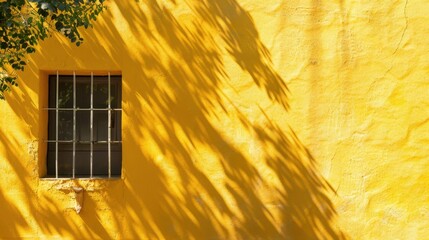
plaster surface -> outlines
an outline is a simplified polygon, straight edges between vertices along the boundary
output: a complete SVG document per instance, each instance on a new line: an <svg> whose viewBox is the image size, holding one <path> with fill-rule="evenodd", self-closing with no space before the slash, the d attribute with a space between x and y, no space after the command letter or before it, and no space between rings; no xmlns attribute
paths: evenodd
<svg viewBox="0 0 429 240"><path fill-rule="evenodd" d="M29 56L27 69L19 74L19 88L15 88L0 105L0 238L49 239L429 239L429 153L429 82L427 77L429 69L429 1L399 1L306 0L302 1L232 0L174 0L122 1L107 1L107 9L90 30L82 31L86 42L78 48L57 34L40 44L36 53ZM81 74L114 72L123 74L122 105L123 166L121 179L109 180L96 179L54 180L43 179L46 169L47 105L47 76L56 72ZM72 188L83 188L78 195Z"/></svg>

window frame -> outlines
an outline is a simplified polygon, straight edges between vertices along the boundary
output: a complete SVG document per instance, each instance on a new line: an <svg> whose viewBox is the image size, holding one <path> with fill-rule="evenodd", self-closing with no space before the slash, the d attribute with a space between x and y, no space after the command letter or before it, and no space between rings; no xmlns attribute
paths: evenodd
<svg viewBox="0 0 429 240"><path fill-rule="evenodd" d="M89 74L77 75L74 70L72 74L60 74L58 70L55 74L48 75L48 107L44 109L48 111L47 123L48 137L45 141L46 147L46 160L47 178L53 178L57 179L66 178L78 179L87 178L106 178L108 179L121 177L122 173L122 103L122 74L117 74L111 75L110 71L105 75L94 75L93 71ZM73 111L73 125L72 129L73 135L72 140L59 140L59 115L60 111ZM90 78L90 103L89 108L82 107L78 107L76 103L77 97L77 78ZM77 138L77 112L89 111L90 115L89 125L90 133L90 137L89 141L83 141L79 142ZM107 84L107 107L94 107L94 81L106 76ZM59 105L60 102L59 95L61 83L61 78L69 78L72 77L72 84L73 106L63 107ZM101 111L107 111L107 141L95 141L93 132L100 128L100 124L94 124L94 112ZM72 144L71 148L72 166L71 173L60 173L59 170L60 161L59 156L59 143L63 144L61 151L66 153L70 150L66 144ZM99 143L107 145L107 174L94 174L94 170L101 171L94 164L95 160L101 162L93 157L95 152L106 153L100 146L96 146ZM83 152L89 152L89 174L76 171L76 154L78 151ZM54 143L55 153L55 173L50 172L49 165L51 161L49 159L51 151L49 149ZM112 107L112 100L115 95L112 95L112 82L114 82L117 100L116 106ZM52 131L52 124L55 124L55 139L50 139L49 131ZM81 143L89 145L89 151L85 150L86 147L81 144L79 150L76 145ZM51 122L52 118L49 112L53 111L55 115L55 123ZM112 152L115 153L115 164L112 168ZM55 83L53 84L55 89L51 89L51 79L54 78ZM112 140L112 131L116 131L114 134L116 140ZM51 99L51 95L55 96L54 100ZM52 100L55 105L52 107ZM116 118L112 122L112 117ZM54 95L51 91L55 91Z"/></svg>

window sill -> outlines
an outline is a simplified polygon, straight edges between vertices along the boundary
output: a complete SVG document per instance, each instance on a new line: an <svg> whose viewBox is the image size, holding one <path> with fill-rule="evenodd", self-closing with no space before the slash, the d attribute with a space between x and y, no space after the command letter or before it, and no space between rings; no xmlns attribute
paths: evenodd
<svg viewBox="0 0 429 240"><path fill-rule="evenodd" d="M39 178L39 187L46 190L55 189L65 192L70 192L77 188L81 188L87 192L104 191L108 191L117 186L123 184L123 177L119 176L109 178L105 177L70 178L62 177L64 178L47 177Z"/></svg>

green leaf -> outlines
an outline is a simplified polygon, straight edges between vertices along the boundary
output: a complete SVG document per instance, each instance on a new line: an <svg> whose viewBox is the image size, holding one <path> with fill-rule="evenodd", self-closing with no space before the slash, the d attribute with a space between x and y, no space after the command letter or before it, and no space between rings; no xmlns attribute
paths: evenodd
<svg viewBox="0 0 429 240"><path fill-rule="evenodd" d="M64 11L66 9L66 5L62 3L61 2L58 6L58 9L62 11Z"/></svg>
<svg viewBox="0 0 429 240"><path fill-rule="evenodd" d="M6 0L0 0L0 47L3 53L0 59L0 68L4 68L6 64L17 70L23 70L26 65L26 55L35 52L35 47L39 41L51 36L53 32L57 31L64 35L72 42L79 46L84 42L79 32L80 27L87 28L92 27L92 23L106 7L103 4L104 0ZM0 99L4 98L4 92L10 90L10 86L16 86L16 76L11 77L0 77ZM33 9L36 10L31 12L23 23L21 9Z"/></svg>
<svg viewBox="0 0 429 240"><path fill-rule="evenodd" d="M59 32L63 27L64 27L62 22L56 22L55 27Z"/></svg>

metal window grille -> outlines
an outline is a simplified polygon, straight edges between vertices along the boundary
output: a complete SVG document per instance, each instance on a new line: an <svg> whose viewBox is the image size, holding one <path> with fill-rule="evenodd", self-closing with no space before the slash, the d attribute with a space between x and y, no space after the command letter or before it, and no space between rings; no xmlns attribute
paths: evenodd
<svg viewBox="0 0 429 240"><path fill-rule="evenodd" d="M108 74L103 76L85 75L60 75L58 71L55 75L49 76L49 93L48 118L48 141L47 168L48 176L57 178L108 177L108 178L121 176L122 158L121 117L122 112L121 105L121 76Z"/></svg>

